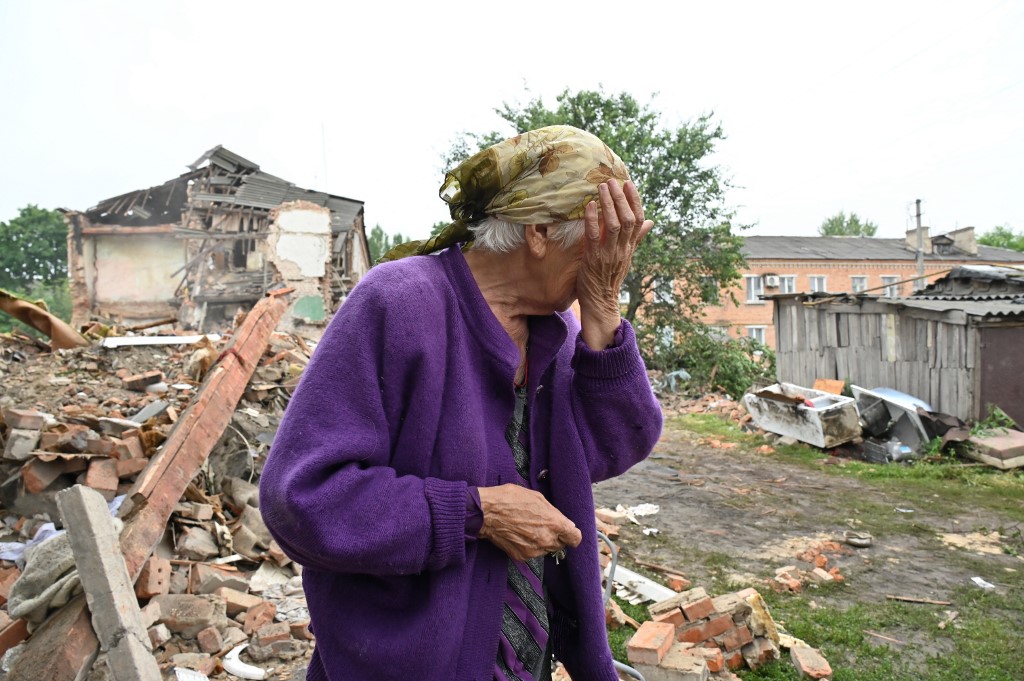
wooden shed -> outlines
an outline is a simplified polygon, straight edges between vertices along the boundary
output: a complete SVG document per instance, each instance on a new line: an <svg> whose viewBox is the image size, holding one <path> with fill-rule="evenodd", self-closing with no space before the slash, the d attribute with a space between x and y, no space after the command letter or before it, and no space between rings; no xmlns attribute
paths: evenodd
<svg viewBox="0 0 1024 681"><path fill-rule="evenodd" d="M970 292L959 295L937 295L934 289L913 297L892 299L863 296L839 296L824 294L793 294L773 297L775 327L778 340L777 359L779 380L810 387L817 378L841 379L866 388L887 387L908 393L929 403L935 410L967 419L984 418L991 403L998 406L1019 423L1024 424L1024 333L1024 303L1019 294L972 296Z"/></svg>

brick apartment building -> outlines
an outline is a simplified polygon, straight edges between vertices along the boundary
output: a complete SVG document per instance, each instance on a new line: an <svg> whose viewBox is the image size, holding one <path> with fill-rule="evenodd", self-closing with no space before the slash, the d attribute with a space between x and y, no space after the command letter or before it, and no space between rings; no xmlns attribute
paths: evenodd
<svg viewBox="0 0 1024 681"><path fill-rule="evenodd" d="M972 227L929 238L927 227L922 229L926 282L908 282L918 275L916 256L917 230L908 231L906 238L754 236L745 238L744 252L747 262L739 286L732 289L736 304L730 299L727 289L720 292L721 305L706 308L704 318L706 323L732 337L754 337L774 349L776 344L773 322L773 305L764 299L766 295L809 292L857 293L869 291L874 295L893 297L904 296L938 278L954 266L965 264L1003 264L1024 266L1024 253L978 245Z"/></svg>

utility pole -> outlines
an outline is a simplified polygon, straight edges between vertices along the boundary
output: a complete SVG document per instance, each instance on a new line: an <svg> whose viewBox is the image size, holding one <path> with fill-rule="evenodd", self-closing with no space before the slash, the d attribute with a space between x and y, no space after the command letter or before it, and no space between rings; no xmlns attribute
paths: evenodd
<svg viewBox="0 0 1024 681"><path fill-rule="evenodd" d="M917 274L919 278L915 283L915 288L921 289L928 284L923 280L924 275L924 251L923 234L921 220L921 200L917 198L916 205L917 248Z"/></svg>

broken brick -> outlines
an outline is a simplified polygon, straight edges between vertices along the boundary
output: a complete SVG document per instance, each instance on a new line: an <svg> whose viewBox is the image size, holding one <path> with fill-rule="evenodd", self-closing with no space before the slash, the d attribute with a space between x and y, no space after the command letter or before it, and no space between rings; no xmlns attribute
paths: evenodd
<svg viewBox="0 0 1024 681"><path fill-rule="evenodd" d="M262 646L268 646L275 642L287 640L291 638L291 631L288 622L272 622L262 626L257 630L256 635L258 644Z"/></svg>
<svg viewBox="0 0 1024 681"><path fill-rule="evenodd" d="M232 617L247 610L263 601L263 599L257 595L246 593L227 587L220 587L213 591L214 595L224 600L227 614Z"/></svg>
<svg viewBox="0 0 1024 681"><path fill-rule="evenodd" d="M780 653L778 647L769 639L762 637L757 637L750 643L744 646L741 650L742 656L744 660L751 669L755 670L768 663L779 658Z"/></svg>
<svg viewBox="0 0 1024 681"><path fill-rule="evenodd" d="M154 370L139 374L128 376L123 379L124 387L129 390L140 391L145 391L146 387L153 384L158 383L164 380L164 374L160 371Z"/></svg>
<svg viewBox="0 0 1024 681"><path fill-rule="evenodd" d="M753 636L749 628L745 625L739 625L727 631L716 638L716 642L718 642L722 648L728 651L736 650L753 641Z"/></svg>
<svg viewBox="0 0 1024 681"><path fill-rule="evenodd" d="M170 561L156 556L151 556L144 565L135 584L135 592L137 597L141 599L149 599L155 596L169 593L171 568Z"/></svg>
<svg viewBox="0 0 1024 681"><path fill-rule="evenodd" d="M833 672L827 660L816 650L810 647L796 646L790 649L790 654L792 662L802 679L821 679L830 677Z"/></svg>
<svg viewBox="0 0 1024 681"><path fill-rule="evenodd" d="M22 429L39 431L44 427L46 420L46 415L41 412L34 410L14 408L5 408L3 411L3 419L9 429Z"/></svg>
<svg viewBox="0 0 1024 681"><path fill-rule="evenodd" d="M716 615L706 621L695 623L678 631L678 640L693 643L701 643L726 632L733 627L733 621L731 616L727 615Z"/></svg>
<svg viewBox="0 0 1024 681"><path fill-rule="evenodd" d="M130 459L120 459L116 460L116 467L118 478L121 479L129 478L138 474L148 466L148 459L138 459L132 458Z"/></svg>
<svg viewBox="0 0 1024 681"><path fill-rule="evenodd" d="M198 632L197 637L197 641L202 652L210 654L216 654L223 648L223 639L218 629L214 626L210 626Z"/></svg>
<svg viewBox="0 0 1024 681"><path fill-rule="evenodd" d="M266 601L261 602L247 609L245 616L245 622L243 626L243 631L250 636L256 632L263 626L272 622L276 614L276 607L272 602Z"/></svg>
<svg viewBox="0 0 1024 681"><path fill-rule="evenodd" d="M675 628L671 623L663 622L645 621L627 644L627 656L630 662L642 664L658 665L664 657L674 642L675 636Z"/></svg>
<svg viewBox="0 0 1024 681"><path fill-rule="evenodd" d="M98 458L90 462L88 470L85 476L85 485L100 492L107 501L111 501L116 495L118 484L117 463L114 459Z"/></svg>
<svg viewBox="0 0 1024 681"><path fill-rule="evenodd" d="M20 472L26 489L29 493L36 494L43 491L61 475L65 470L64 462L60 460L51 461L47 462L37 458L32 458L25 463Z"/></svg>
<svg viewBox="0 0 1024 681"><path fill-rule="evenodd" d="M37 447L40 439L40 434L38 430L18 429L13 428L8 430L6 442L3 455L5 459L18 460L26 460Z"/></svg>

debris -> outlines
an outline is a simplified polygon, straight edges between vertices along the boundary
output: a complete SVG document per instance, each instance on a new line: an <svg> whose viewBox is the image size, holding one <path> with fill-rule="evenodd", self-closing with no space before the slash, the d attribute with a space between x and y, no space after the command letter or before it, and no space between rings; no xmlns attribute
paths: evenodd
<svg viewBox="0 0 1024 681"><path fill-rule="evenodd" d="M845 381L837 379L829 379L817 378L812 386L814 390L838 395L842 395L845 388Z"/></svg>
<svg viewBox="0 0 1024 681"><path fill-rule="evenodd" d="M866 548L872 546L873 538L869 533L850 530L846 530L843 535L845 543L856 548Z"/></svg>
<svg viewBox="0 0 1024 681"><path fill-rule="evenodd" d="M855 439L862 434L854 399L786 383L777 383L743 397L743 403L753 418L753 423L760 428L784 436L788 436L821 448L831 448Z"/></svg>
<svg viewBox="0 0 1024 681"><path fill-rule="evenodd" d="M883 635L869 630L863 630L865 634L896 644L901 645L905 645L905 642L900 640Z"/></svg>
<svg viewBox="0 0 1024 681"><path fill-rule="evenodd" d="M241 651L248 647L248 644L243 644L235 647L226 655L223 661L224 670L228 673L239 678L258 681L267 678L268 671L255 666L244 663L238 658Z"/></svg>
<svg viewBox="0 0 1024 681"><path fill-rule="evenodd" d="M971 458L1003 470L1024 467L1024 432L1010 429L1005 429L999 433L981 436L970 436L969 441L971 446L966 448L966 455Z"/></svg>
<svg viewBox="0 0 1024 681"><path fill-rule="evenodd" d="M951 605L951 603L947 601L942 601L927 599L890 595L885 596L890 600L912 603L939 605Z"/></svg>
<svg viewBox="0 0 1024 681"><path fill-rule="evenodd" d="M958 611L952 611L948 610L944 612L945 618L937 624L939 629L944 629L956 619L959 615Z"/></svg>
<svg viewBox="0 0 1024 681"><path fill-rule="evenodd" d="M148 645L150 641L143 627L138 605L128 573L118 547L118 534L105 502L97 491L77 485L58 494L57 501L66 524L79 577L89 598L89 606L95 630L100 640L100 647L107 652L107 662L115 679L133 679L139 681L161 681L160 671Z"/></svg>
<svg viewBox="0 0 1024 681"><path fill-rule="evenodd" d="M50 338L52 349L59 350L84 346L90 343L64 321L49 312L42 301L34 303L23 299L4 290L0 290L0 310L15 318Z"/></svg>
<svg viewBox="0 0 1024 681"><path fill-rule="evenodd" d="M620 586L620 590L615 593L621 597L634 604L647 600L654 601L663 601L676 595L674 591L620 565L615 568L614 582ZM605 573L606 579L610 570L606 569Z"/></svg>
<svg viewBox="0 0 1024 681"><path fill-rule="evenodd" d="M990 583L980 577L976 576L972 578L972 582L983 589L988 590L992 590L996 589L996 585ZM948 603L943 603L944 605L948 605Z"/></svg>
<svg viewBox="0 0 1024 681"><path fill-rule="evenodd" d="M826 679L832 676L832 669L828 662L818 651L810 647L799 646L790 648L791 660L801 679Z"/></svg>
<svg viewBox="0 0 1024 681"><path fill-rule="evenodd" d="M100 347L111 349L123 347L138 346L183 345L190 345L205 341L219 342L222 337L218 334L206 334L202 335L179 335L147 336L143 335L131 336L106 337L101 340Z"/></svg>

